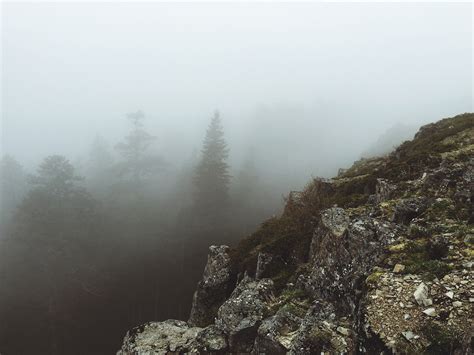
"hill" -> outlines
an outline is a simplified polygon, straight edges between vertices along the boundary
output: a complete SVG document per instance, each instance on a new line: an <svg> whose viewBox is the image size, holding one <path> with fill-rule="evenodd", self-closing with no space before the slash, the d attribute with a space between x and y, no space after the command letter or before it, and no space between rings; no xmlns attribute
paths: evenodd
<svg viewBox="0 0 474 355"><path fill-rule="evenodd" d="M264 222L256 232L242 240L235 249L224 246L212 246L204 273L195 293L190 317L187 322L174 320L149 323L128 331L119 354L142 354L171 352L264 353L274 354L357 353L408 353L467 354L473 351L474 258L473 193L474 167L474 114L464 114L423 126L411 141L406 141L388 156L360 160L333 179L313 179L302 192L290 192L282 215Z"/></svg>

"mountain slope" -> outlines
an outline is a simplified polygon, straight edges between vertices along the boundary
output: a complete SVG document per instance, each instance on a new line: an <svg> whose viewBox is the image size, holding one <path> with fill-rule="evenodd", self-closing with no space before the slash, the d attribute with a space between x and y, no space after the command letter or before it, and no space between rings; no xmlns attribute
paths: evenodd
<svg viewBox="0 0 474 355"><path fill-rule="evenodd" d="M302 192L290 192L283 215L267 221L253 234L243 239L235 249L211 246L207 265L194 297L190 319L186 322L173 320L147 324L129 331L119 354L141 354L175 352L194 352L291 353L295 354L381 352L412 353L466 354L473 351L474 253L473 199L474 163L474 114L464 114L422 127L413 140L404 143L388 156L358 161L350 168L331 180L315 179Z"/></svg>

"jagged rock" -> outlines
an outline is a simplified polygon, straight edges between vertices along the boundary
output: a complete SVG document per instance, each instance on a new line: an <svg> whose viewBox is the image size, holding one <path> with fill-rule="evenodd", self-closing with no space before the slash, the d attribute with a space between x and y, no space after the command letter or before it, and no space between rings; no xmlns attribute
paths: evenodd
<svg viewBox="0 0 474 355"><path fill-rule="evenodd" d="M337 300L338 307L351 313L355 308L352 297L356 291L359 280L365 277L378 260L382 250L381 246L386 245L392 236L393 231L387 223L385 226L366 216L352 220L347 224L348 218L345 212L340 208L336 210L334 208L322 212L322 216L338 216L331 218L324 217L326 222L321 221L314 233L312 241L310 258L312 265L309 277L298 279L299 287L306 289L317 298ZM340 221L342 227L326 221ZM344 233L340 235L341 229L345 229Z"/></svg>
<svg viewBox="0 0 474 355"><path fill-rule="evenodd" d="M380 203L390 199L392 194L396 189L396 185L394 184L389 183L388 181L384 179L378 178L376 184L375 189L375 203Z"/></svg>
<svg viewBox="0 0 474 355"><path fill-rule="evenodd" d="M423 310L423 313L431 317L432 317L436 316L436 312L435 308L430 308Z"/></svg>
<svg viewBox="0 0 474 355"><path fill-rule="evenodd" d="M272 256L271 255L267 253L259 252L257 260L257 264L255 276L256 279L260 279L264 277L265 277L265 272L272 260Z"/></svg>
<svg viewBox="0 0 474 355"><path fill-rule="evenodd" d="M274 316L264 319L258 330L258 334L254 346L254 352L259 354L263 353L270 354L286 354L290 349L292 341L296 335L302 321L302 318L292 313L286 308L281 308Z"/></svg>
<svg viewBox="0 0 474 355"><path fill-rule="evenodd" d="M394 222L399 223L407 225L415 218L425 211L428 205L427 200L423 198L408 198L404 199L395 206L395 210L391 220Z"/></svg>
<svg viewBox="0 0 474 355"><path fill-rule="evenodd" d="M291 344L289 353L297 355L315 354L319 354L325 351L332 353L350 353L355 350L351 338L337 332L337 326L333 323L335 319L334 308L331 304L325 303L315 303L308 311L303 320Z"/></svg>
<svg viewBox="0 0 474 355"><path fill-rule="evenodd" d="M225 334L214 325L210 325L199 332L196 337L196 348L201 352L222 352L226 350L228 345L227 340Z"/></svg>
<svg viewBox="0 0 474 355"><path fill-rule="evenodd" d="M265 317L269 308L268 301L272 294L273 288L273 281L269 279L264 279L256 281L247 276L245 276L232 293L228 300L222 304L218 311L216 322L216 326L229 336L229 345L232 351L245 352L251 351L258 328L261 322Z"/></svg>
<svg viewBox="0 0 474 355"><path fill-rule="evenodd" d="M345 212L343 208L334 207L321 212L321 222L324 226L330 230L333 235L337 236L341 236L346 230L349 224L349 216Z"/></svg>
<svg viewBox="0 0 474 355"><path fill-rule="evenodd" d="M346 328L339 326L336 330L341 334L347 336L350 334L350 330Z"/></svg>
<svg viewBox="0 0 474 355"><path fill-rule="evenodd" d="M404 271L405 269L405 265L401 264L396 264L393 269L393 272L396 273L400 273Z"/></svg>
<svg viewBox="0 0 474 355"><path fill-rule="evenodd" d="M429 290L427 286L423 283L420 283L413 295L417 303L420 305L428 306L432 304L432 300L428 297L429 295Z"/></svg>
<svg viewBox="0 0 474 355"><path fill-rule="evenodd" d="M203 327L213 323L215 316L216 318L218 308L225 300L228 296L232 288L231 279L231 260L229 254L229 247L224 245L222 246L210 246L208 258L203 275L203 279L199 282L193 297L193 301L190 316L188 322L190 325Z"/></svg>
<svg viewBox="0 0 474 355"><path fill-rule="evenodd" d="M408 331L406 332L402 332L402 335L409 341L411 340L416 336L412 333L414 332Z"/></svg>
<svg viewBox="0 0 474 355"><path fill-rule="evenodd" d="M124 340L122 348L117 355L136 355L163 354L171 352L188 352L196 348L196 337L202 328L194 327L190 327L185 321L171 320L167 320L162 322L153 322L134 328L127 333Z"/></svg>
<svg viewBox="0 0 474 355"><path fill-rule="evenodd" d="M165 351L192 352L291 354L350 353L429 353L433 351L454 355L472 353L472 314L474 274L472 258L472 232L473 214L472 183L474 175L474 115L461 115L457 127L446 126L445 121L424 127L417 135L416 142L406 142L388 157L360 161L339 177L332 180L316 179L302 192L290 194L281 219L274 219L242 244L247 259L231 261L227 247L213 247L201 282L195 295L189 324L177 321L160 322L158 327L130 331L124 342L123 354L131 354L134 349L146 354ZM146 340L156 338L157 344L150 345ZM234 280L239 278L244 275L236 288ZM275 293L273 283L267 276L275 278ZM249 278L255 271L256 280ZM192 326L208 325L204 328Z"/></svg>

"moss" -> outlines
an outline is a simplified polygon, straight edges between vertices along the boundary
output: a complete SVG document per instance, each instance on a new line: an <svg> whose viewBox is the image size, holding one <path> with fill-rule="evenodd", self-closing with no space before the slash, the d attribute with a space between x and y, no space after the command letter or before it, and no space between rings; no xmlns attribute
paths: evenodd
<svg viewBox="0 0 474 355"><path fill-rule="evenodd" d="M398 263L405 265L404 274L420 274L424 279L431 280L436 277L439 278L447 274L451 269L447 263L441 260L439 260L447 255L448 251L447 245L443 243L433 243L429 238L423 238L421 239L411 240L388 247L392 254L387 261L391 263L391 264Z"/></svg>
<svg viewBox="0 0 474 355"><path fill-rule="evenodd" d="M427 229L419 225L415 224L411 224L409 230L409 234L410 238L414 239L418 239L425 238L429 236L429 234Z"/></svg>
<svg viewBox="0 0 474 355"><path fill-rule="evenodd" d="M458 339L460 339L459 334L456 334L451 327L447 328L443 328L440 324L434 322L430 322L424 326L421 330L421 332L426 338L430 343L426 349L425 354L452 354L454 350L460 347L460 343Z"/></svg>
<svg viewBox="0 0 474 355"><path fill-rule="evenodd" d="M277 274L272 277L271 277L274 283L274 286L277 292L285 287L293 275L295 268L296 267L290 267L288 268L284 268L280 270Z"/></svg>
<svg viewBox="0 0 474 355"><path fill-rule="evenodd" d="M398 253L404 251L407 247L407 243L398 243L400 244L390 245L388 248L390 252L394 253Z"/></svg>
<svg viewBox="0 0 474 355"><path fill-rule="evenodd" d="M286 311L300 317L304 317L310 305L310 297L306 291L298 288L293 288L289 289L284 289L281 293L276 301L272 304L270 306L269 314L274 314L280 310Z"/></svg>
<svg viewBox="0 0 474 355"><path fill-rule="evenodd" d="M469 258L474 258L474 248L467 248L462 250L463 255L464 255Z"/></svg>
<svg viewBox="0 0 474 355"><path fill-rule="evenodd" d="M378 283L381 277L384 273L385 272L380 271L376 271L369 275L366 279L366 284L372 287L377 286Z"/></svg>
<svg viewBox="0 0 474 355"><path fill-rule="evenodd" d="M459 235L461 238L464 237L463 241L466 245L470 246L474 246L474 234L468 233L463 233Z"/></svg>
<svg viewBox="0 0 474 355"><path fill-rule="evenodd" d="M474 126L474 114L461 114L451 118L444 119L436 123L422 127L413 140L405 142L393 153L382 171L382 176L396 182L420 177L422 173L426 168L438 166L442 159L441 154L447 152L459 149L465 142L466 138L472 130ZM445 139L452 136L455 139L449 140ZM465 136L462 132L465 131Z"/></svg>
<svg viewBox="0 0 474 355"><path fill-rule="evenodd" d="M305 315L309 307L308 304L302 303L298 303L290 302L285 304L282 308L284 310L301 318L303 318Z"/></svg>
<svg viewBox="0 0 474 355"><path fill-rule="evenodd" d="M412 260L407 266L406 264L405 273L414 274L421 274L423 279L427 280L431 280L435 278L441 278L447 274L451 271L451 267L445 262L438 260L422 260L418 259L416 260Z"/></svg>
<svg viewBox="0 0 474 355"><path fill-rule="evenodd" d="M474 127L474 114L464 114L454 117L445 119L422 128L412 141L407 141L400 146L389 156L380 158L366 159L357 162L341 176L330 181L315 179L308 184L302 192L292 193L288 196L283 214L277 218L272 218L263 223L257 231L243 240L231 252L233 270L235 274L246 271L251 274L255 272L258 253L264 251L274 256L269 267L269 275L281 290L285 284L294 277L299 265L307 262L309 249L315 225L322 210L336 205L343 208L358 208L367 204L371 194L374 194L377 178L385 178L394 183L402 183L397 189L399 195L406 193L416 193L409 184L403 185L404 181L418 179L427 169L437 167L442 160L442 153L446 157L456 157L465 155L468 160ZM426 240L429 236L429 232L412 229L410 237L415 239L413 244L402 243L391 247L390 262L400 262L408 266L408 270L418 271L432 275L440 275L446 271L446 266L442 261L426 263L432 259L426 250ZM450 200L436 204L426 213L435 219L444 218L456 219L456 210ZM393 206L392 202L381 206L383 214L390 213ZM469 256L473 256L473 251L470 247L463 252Z"/></svg>
<svg viewBox="0 0 474 355"><path fill-rule="evenodd" d="M312 330L308 337L310 342L314 347L313 351L321 350L326 348L326 349L331 347L332 333L328 330L317 328L313 330Z"/></svg>
<svg viewBox="0 0 474 355"><path fill-rule="evenodd" d="M310 296L308 294L305 290L298 288L293 288L291 289L285 289L281 294L281 298L284 300L289 300L306 299Z"/></svg>

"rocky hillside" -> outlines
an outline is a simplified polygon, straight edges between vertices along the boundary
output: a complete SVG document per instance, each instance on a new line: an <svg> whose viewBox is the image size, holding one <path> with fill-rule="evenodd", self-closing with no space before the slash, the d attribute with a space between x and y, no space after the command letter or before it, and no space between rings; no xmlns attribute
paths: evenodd
<svg viewBox="0 0 474 355"><path fill-rule="evenodd" d="M206 268L194 296L191 314L188 321L169 320L149 323L129 331L118 354L151 354L192 352L292 354L373 353L473 354L474 256L474 232L473 195L474 173L474 114L464 114L422 127L413 140L404 143L388 156L358 162L331 180L315 179L303 191L290 193L282 216L265 221L255 233L242 240L234 250L226 246L211 246Z"/></svg>

